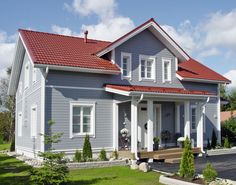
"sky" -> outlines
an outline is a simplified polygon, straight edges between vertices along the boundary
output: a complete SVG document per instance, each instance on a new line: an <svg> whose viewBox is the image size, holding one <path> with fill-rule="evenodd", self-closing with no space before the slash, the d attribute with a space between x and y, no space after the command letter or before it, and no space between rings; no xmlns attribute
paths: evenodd
<svg viewBox="0 0 236 185"><path fill-rule="evenodd" d="M38 1L26 0L8 0L0 2L0 77L6 75L5 70L12 62L14 53L15 43L17 39L18 29L21 28L67 35L82 36L85 30L89 31L88 37L103 40L113 41L142 23L153 17L177 42L183 48L194 58L228 78L232 81L229 87L236 87L236 0L207 0L199 0L195 1L187 0L105 0L42 0Z"/></svg>

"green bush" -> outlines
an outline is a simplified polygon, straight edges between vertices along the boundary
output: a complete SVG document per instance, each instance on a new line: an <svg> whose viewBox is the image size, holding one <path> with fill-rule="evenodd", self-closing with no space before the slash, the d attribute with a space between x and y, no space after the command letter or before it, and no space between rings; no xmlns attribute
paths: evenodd
<svg viewBox="0 0 236 185"><path fill-rule="evenodd" d="M116 149L114 152L113 150L112 156L113 158L118 159L119 155Z"/></svg>
<svg viewBox="0 0 236 185"><path fill-rule="evenodd" d="M83 160L88 161L90 159L92 159L92 152L90 140L88 135L86 135L84 140L83 149Z"/></svg>
<svg viewBox="0 0 236 185"><path fill-rule="evenodd" d="M214 181L216 179L217 175L217 173L213 166L208 162L207 162L206 166L202 173L203 175L204 181L208 183Z"/></svg>
<svg viewBox="0 0 236 185"><path fill-rule="evenodd" d="M82 162L82 153L80 151L76 150L75 155L74 157L77 162Z"/></svg>
<svg viewBox="0 0 236 185"><path fill-rule="evenodd" d="M212 135L211 144L211 148L215 149L217 144L217 139L216 134L214 129L213 128Z"/></svg>
<svg viewBox="0 0 236 185"><path fill-rule="evenodd" d="M193 179L195 173L194 156L192 151L191 144L190 140L187 138L189 137L187 137L184 143L184 150L182 156L180 165L179 169L179 173L181 177L191 179Z"/></svg>
<svg viewBox="0 0 236 185"><path fill-rule="evenodd" d="M230 119L226 121L221 124L221 132L222 138L226 138L227 137L230 143L234 144L235 146L236 142L236 119L234 119L233 117L231 118Z"/></svg>
<svg viewBox="0 0 236 185"><path fill-rule="evenodd" d="M230 145L228 137L227 136L224 140L224 148L230 148Z"/></svg>
<svg viewBox="0 0 236 185"><path fill-rule="evenodd" d="M106 161L107 159L106 152L103 148L100 152L99 159L102 161Z"/></svg>

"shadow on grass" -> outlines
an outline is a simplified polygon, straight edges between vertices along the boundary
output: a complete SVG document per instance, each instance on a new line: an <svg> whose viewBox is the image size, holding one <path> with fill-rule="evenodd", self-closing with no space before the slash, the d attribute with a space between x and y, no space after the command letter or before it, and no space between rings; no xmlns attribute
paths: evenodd
<svg viewBox="0 0 236 185"><path fill-rule="evenodd" d="M113 177L109 177L97 178L86 180L80 180L70 181L66 184L71 185L89 185L96 184L101 181L105 181L107 180L109 181L114 179L118 177L115 176Z"/></svg>
<svg viewBox="0 0 236 185"><path fill-rule="evenodd" d="M8 176L0 177L0 184L5 185L29 185L30 183L30 176L28 175L15 175L13 176Z"/></svg>

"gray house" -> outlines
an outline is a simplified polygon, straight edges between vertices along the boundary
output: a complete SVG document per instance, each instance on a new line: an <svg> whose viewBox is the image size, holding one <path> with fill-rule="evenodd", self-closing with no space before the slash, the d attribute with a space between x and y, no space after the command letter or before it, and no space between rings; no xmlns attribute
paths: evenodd
<svg viewBox="0 0 236 185"><path fill-rule="evenodd" d="M110 42L88 39L86 31L84 38L68 36L25 30L19 30L19 35L17 43L8 93L16 97L16 127L15 136L17 153L33 157L36 152L48 150L40 133L44 134L49 132L48 121L53 119L56 123L52 128L52 132L64 132L61 142L53 145L54 151L63 151L68 154L73 154L76 149L82 149L84 137L88 133L94 154L104 148L106 151L127 150L135 154L142 150L153 151L153 137L160 137L160 147L166 145L172 147L176 146L178 137L190 137L194 146L202 149L211 136L214 128L220 143L220 107L219 84L231 83L230 81L192 58L156 23L154 19L151 19L120 38L114 42ZM169 137L164 141L162 135L166 133Z"/></svg>

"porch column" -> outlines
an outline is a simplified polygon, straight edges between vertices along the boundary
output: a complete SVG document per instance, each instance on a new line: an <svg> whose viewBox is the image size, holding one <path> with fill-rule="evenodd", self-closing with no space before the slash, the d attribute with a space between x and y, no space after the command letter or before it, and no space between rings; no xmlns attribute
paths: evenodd
<svg viewBox="0 0 236 185"><path fill-rule="evenodd" d="M147 151L150 152L148 151L153 151L153 100L148 100L147 103L147 115L148 119L147 126Z"/></svg>
<svg viewBox="0 0 236 185"><path fill-rule="evenodd" d="M175 133L180 133L180 105L181 104L177 103L175 105Z"/></svg>
<svg viewBox="0 0 236 185"><path fill-rule="evenodd" d="M137 106L137 101L133 98L132 97L131 106L131 153L136 153L137 151L137 120L138 122L137 117L137 111L138 113Z"/></svg>
<svg viewBox="0 0 236 185"><path fill-rule="evenodd" d="M190 101L185 101L184 104L184 119L185 117L184 121L185 119L184 132L184 137L188 137L190 140Z"/></svg>
<svg viewBox="0 0 236 185"><path fill-rule="evenodd" d="M204 118L205 106L203 106L199 103L197 107L197 113L198 117L197 121L198 119L197 124L197 147L201 148L201 151L203 151L203 122Z"/></svg>

